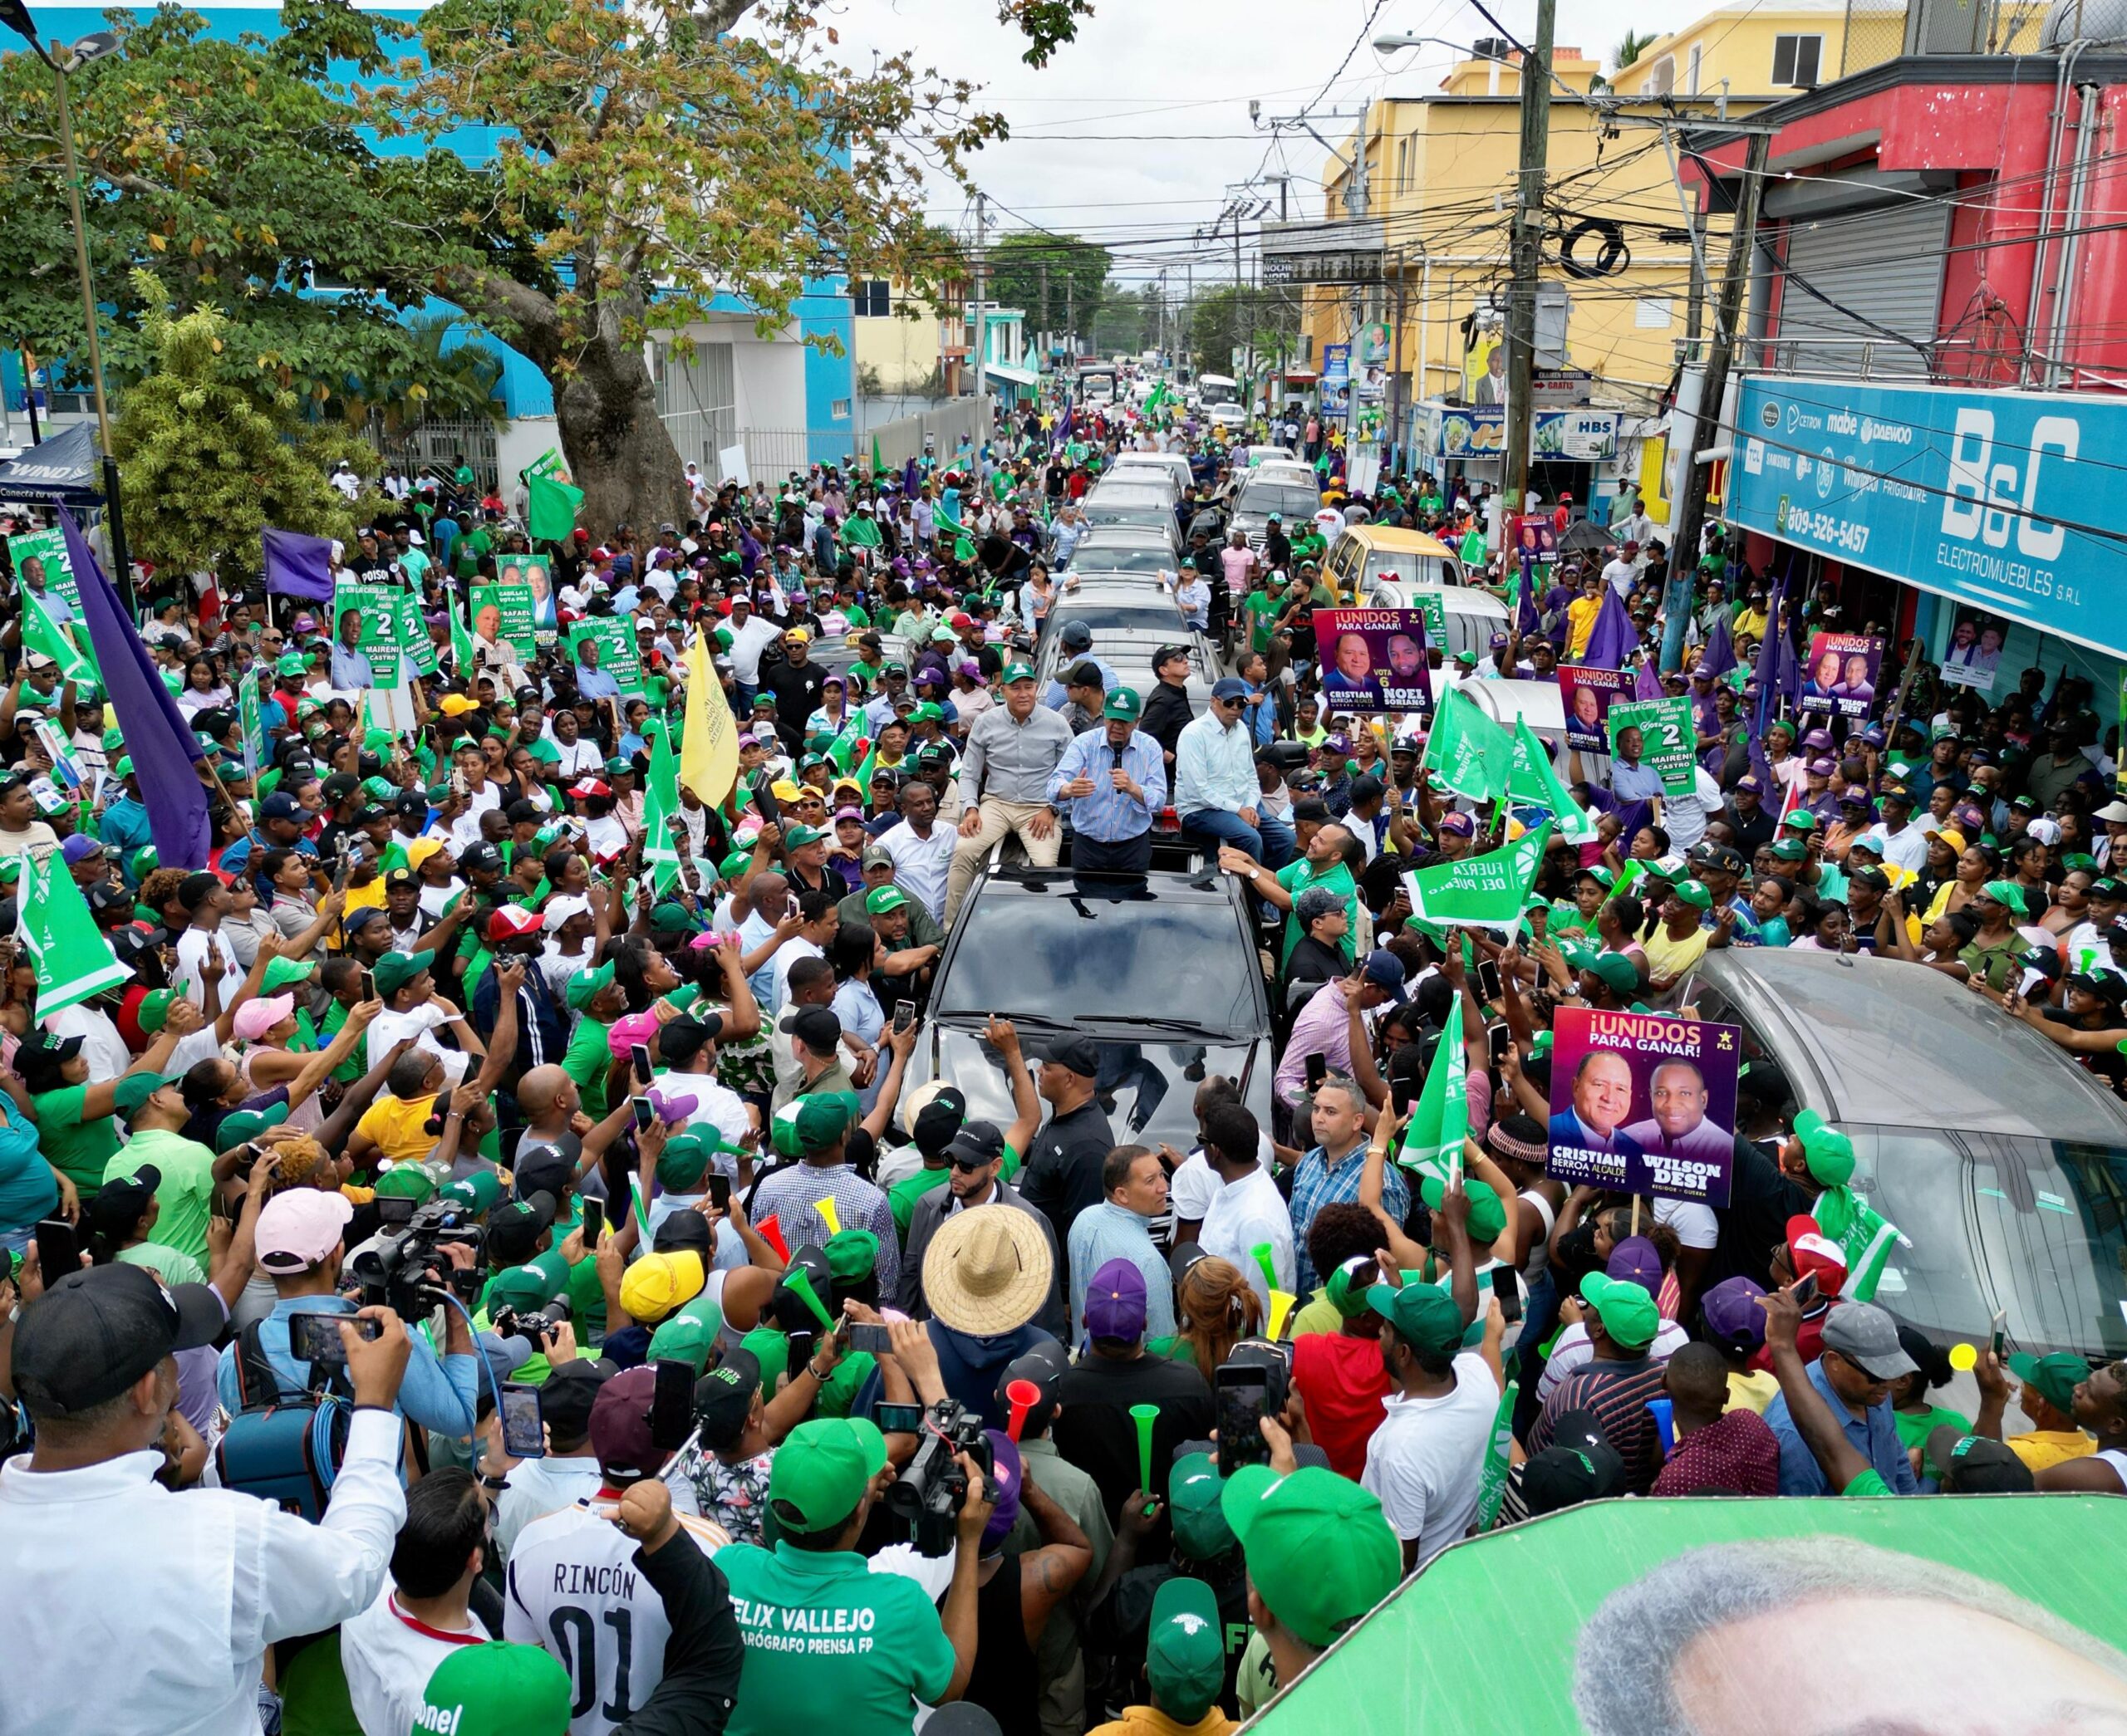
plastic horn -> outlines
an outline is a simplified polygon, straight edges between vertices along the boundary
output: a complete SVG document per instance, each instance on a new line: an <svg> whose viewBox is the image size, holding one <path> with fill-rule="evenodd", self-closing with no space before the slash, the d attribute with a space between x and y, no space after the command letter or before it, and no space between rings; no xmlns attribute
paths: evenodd
<svg viewBox="0 0 2127 1736"><path fill-rule="evenodd" d="M771 1247L788 1267L791 1253L780 1232L779 1216L771 1214L755 1222L754 1228Z"/></svg>
<svg viewBox="0 0 2127 1736"><path fill-rule="evenodd" d="M1674 1440L1672 1400L1665 1397L1647 1400L1646 1406L1655 1421L1664 1459L1674 1449Z"/></svg>
<svg viewBox="0 0 2127 1736"><path fill-rule="evenodd" d="M1137 1404L1131 1406L1129 1413L1136 1424L1140 1472L1139 1488L1149 1493L1152 1487L1152 1430L1160 1412L1157 1405Z"/></svg>
<svg viewBox="0 0 2127 1736"><path fill-rule="evenodd" d="M1273 1244L1267 1240L1254 1245L1251 1253L1265 1278L1267 1290L1275 1293L1277 1289L1277 1278L1275 1268Z"/></svg>
<svg viewBox="0 0 2127 1736"><path fill-rule="evenodd" d="M798 1295L819 1322L823 1329L832 1334L836 1329L836 1323L816 1293L808 1272L803 1267L792 1267L784 1273L784 1282L794 1293Z"/></svg>
<svg viewBox="0 0 2127 1736"><path fill-rule="evenodd" d="M840 1233L840 1226L834 1201L832 1197L825 1197L816 1202L813 1208L826 1224L830 1236Z"/></svg>
<svg viewBox="0 0 2127 1736"><path fill-rule="evenodd" d="M1274 1342L1282 1340L1286 1322L1297 1301L1295 1295L1273 1288L1270 1293L1270 1306L1269 1321L1269 1336Z"/></svg>
<svg viewBox="0 0 2127 1736"><path fill-rule="evenodd" d="M1008 1384L1005 1395L1010 1407L1007 1431L1009 1438L1016 1444L1019 1440L1026 1417L1042 1400L1042 1390L1035 1382L1020 1378Z"/></svg>

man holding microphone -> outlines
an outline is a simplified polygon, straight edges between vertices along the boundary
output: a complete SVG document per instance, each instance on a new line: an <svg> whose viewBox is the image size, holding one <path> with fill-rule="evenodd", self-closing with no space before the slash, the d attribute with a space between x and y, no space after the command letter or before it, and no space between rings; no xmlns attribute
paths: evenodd
<svg viewBox="0 0 2127 1736"><path fill-rule="evenodd" d="M1132 689L1119 685L1108 692L1103 708L1103 728L1075 736L1049 780L1049 800L1065 811L1073 831L1073 868L1075 875L1142 876L1151 863L1152 817L1167 803L1168 786L1163 754L1157 743L1137 730L1140 700Z"/></svg>

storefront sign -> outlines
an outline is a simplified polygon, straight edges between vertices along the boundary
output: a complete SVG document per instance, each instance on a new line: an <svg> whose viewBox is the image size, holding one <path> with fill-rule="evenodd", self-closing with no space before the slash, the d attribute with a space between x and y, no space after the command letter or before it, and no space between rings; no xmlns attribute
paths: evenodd
<svg viewBox="0 0 2127 1736"><path fill-rule="evenodd" d="M1852 563L2117 655L2127 655L2127 611L2107 576L2117 565L2127 527L2127 497L2110 483L2127 460L2127 401L2108 395L2048 395L1828 381L1746 379L1739 394L1727 512L1732 522L1845 562Z"/></svg>
<svg viewBox="0 0 2127 1736"><path fill-rule="evenodd" d="M1619 415L1614 410L1571 409L1535 412L1530 449L1534 459L1589 462L1609 459L1616 455ZM1506 411L1503 407L1469 406L1432 408L1425 422L1432 452L1447 459L1484 459L1501 457L1505 447Z"/></svg>

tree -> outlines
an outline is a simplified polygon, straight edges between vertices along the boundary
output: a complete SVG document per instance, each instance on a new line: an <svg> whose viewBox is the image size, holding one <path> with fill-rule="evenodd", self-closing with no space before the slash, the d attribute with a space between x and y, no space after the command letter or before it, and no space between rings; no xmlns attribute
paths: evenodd
<svg viewBox="0 0 2127 1736"><path fill-rule="evenodd" d="M1199 297L1191 313L1186 339L1196 370L1225 375L1234 370L1234 350L1251 351L1258 374L1275 365L1281 351L1289 357L1297 352L1298 302L1289 291L1229 284L1211 289Z"/></svg>
<svg viewBox="0 0 2127 1736"><path fill-rule="evenodd" d="M262 373L246 358L253 338L220 309L204 303L176 313L168 290L151 274L138 272L128 288L140 312L140 341L150 369L127 390L113 429L114 454L120 463L130 548L135 557L175 571L211 571L226 585L260 574L260 529L268 525L351 542L356 527L349 503L327 480L327 458L342 458L373 476L377 460L365 449L302 419L301 398L291 389L262 390Z"/></svg>
<svg viewBox="0 0 2127 1736"><path fill-rule="evenodd" d="M989 250L989 299L993 304L1025 310L1029 330L1065 331L1068 318L1080 333L1092 333L1103 305L1111 256L1108 249L1074 236L1025 231L1003 235ZM1044 298L1044 267L1047 276L1046 302Z"/></svg>
<svg viewBox="0 0 2127 1736"><path fill-rule="evenodd" d="M1629 28L1611 51L1611 71L1613 75L1633 64L1660 40L1659 33L1643 33ZM1599 76L1592 82L1604 88L1613 88L1609 79Z"/></svg>

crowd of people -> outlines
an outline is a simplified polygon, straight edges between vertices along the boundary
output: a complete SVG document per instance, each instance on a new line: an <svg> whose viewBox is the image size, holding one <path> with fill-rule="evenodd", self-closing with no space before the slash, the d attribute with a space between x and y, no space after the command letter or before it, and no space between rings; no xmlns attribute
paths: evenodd
<svg viewBox="0 0 2127 1736"><path fill-rule="evenodd" d="M1442 1551L1475 1533L1608 1498L2127 1491L2127 1365L1977 1351L1972 1415L1939 1404L1953 1363L1874 1294L1853 1145L1761 1066L1741 1081L1725 1206L1567 1186L1550 1177L1551 1024L1562 1008L1690 1010L1693 968L1709 948L1858 951L1950 975L2117 1085L2127 1036L2126 812L2087 684L2030 669L2012 693L1953 685L1894 645L1861 718L1796 714L1799 648L1842 616L1835 586L1792 596L1717 540L1681 565L1628 496L1586 560L1523 561L1487 497L1453 476L1391 475L1353 494L1336 445L1312 436L1324 516L1250 542L1224 527L1235 463L1223 436L1184 417L1056 405L934 466L817 468L771 490L687 478L691 517L534 548L497 490L393 473L338 576L410 591L436 652L397 728L378 721L357 624L258 592L142 573L140 637L202 747L214 836L203 861L163 862L123 724L91 679L9 624L0 715L0 923L77 903L109 985L53 1008L52 945L0 941L0 1561L18 1589L0 1733L102 1729L607 1736L839 1724L887 1736L954 1702L1011 1736L1221 1736ZM1191 1150L1118 1141L1101 1046L1056 1005L986 1026L1014 1118L1000 1126L921 1062L931 988L960 912L1001 848L1124 900L1167 832L1243 885L1281 1044L1273 1081L1201 1077ZM1690 792L1670 795L1633 756L1559 749L1557 781L1594 825L1550 842L1519 929L1440 928L1413 916L1408 871L1503 847L1541 817L1456 797L1428 772L1426 721L1465 682L1557 679L1595 646L1645 693L1690 694L1699 725ZM1431 646L1429 712L1345 713L1325 690L1313 622L1338 525L1432 531L1510 608L1483 653ZM1176 645L1118 672L1067 620L1054 686L1036 683L1035 650L1087 531L1075 503L1125 449L1183 454ZM692 665L715 683L738 736L728 789L673 781ZM518 644L468 604L513 556L550 575L553 626ZM1452 1070L1468 1130L1443 1167L1406 1148L1414 1103ZM627 622L641 677L625 691L586 624ZM1185 626L1224 645L1231 669L1192 701ZM74 612L43 568L15 579L64 630Z"/></svg>

